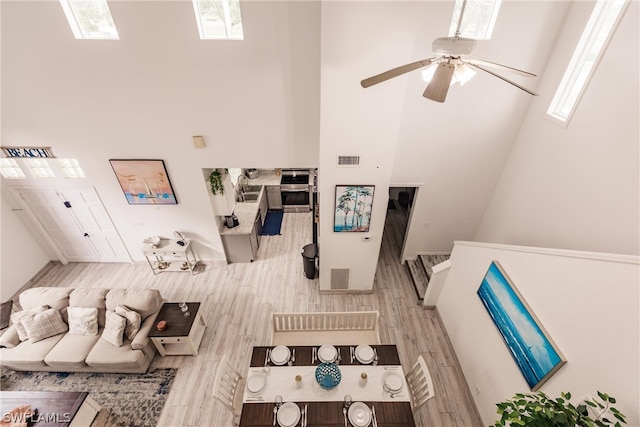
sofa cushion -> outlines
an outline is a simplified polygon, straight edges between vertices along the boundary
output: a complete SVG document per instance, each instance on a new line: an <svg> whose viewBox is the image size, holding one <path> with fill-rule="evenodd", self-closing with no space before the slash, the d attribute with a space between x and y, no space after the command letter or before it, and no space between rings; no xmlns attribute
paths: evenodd
<svg viewBox="0 0 640 427"><path fill-rule="evenodd" d="M33 308L20 311L12 314L10 318L12 323L15 324L16 328L20 341L25 341L29 338L24 326L20 321L26 316L42 312L50 308L48 307L50 306L45 305Z"/></svg>
<svg viewBox="0 0 640 427"><path fill-rule="evenodd" d="M69 334L76 335L98 335L98 308L92 307L75 307L70 305L67 310L68 312L68 316Z"/></svg>
<svg viewBox="0 0 640 427"><path fill-rule="evenodd" d="M62 320L62 316L58 310L52 308L42 312L25 316L20 320L29 337L29 341L34 343L53 336L66 332L68 329L68 325Z"/></svg>
<svg viewBox="0 0 640 427"><path fill-rule="evenodd" d="M105 327L102 333L102 338L113 345L118 346L123 346L123 336L126 325L126 319L112 311L106 311L106 320Z"/></svg>
<svg viewBox="0 0 640 427"><path fill-rule="evenodd" d="M115 346L103 339L99 339L94 346L87 357L85 363L90 366L97 369L139 369L145 362L146 354L141 350L132 350L130 344L130 340L125 340L122 346Z"/></svg>
<svg viewBox="0 0 640 427"><path fill-rule="evenodd" d="M116 308L115 313L126 319L126 325L124 333L125 337L132 341L133 339L140 329L141 322L141 318L140 314L133 310L128 309L126 306L118 305Z"/></svg>
<svg viewBox="0 0 640 427"><path fill-rule="evenodd" d="M12 324L0 337L0 347L12 348L20 344L21 340L20 340L16 326L16 324Z"/></svg>
<svg viewBox="0 0 640 427"><path fill-rule="evenodd" d="M96 342L100 339L100 335L77 335L68 333L62 336L60 340L43 359L48 366L64 369L84 368L86 367L85 359L92 349Z"/></svg>
<svg viewBox="0 0 640 427"><path fill-rule="evenodd" d="M20 303L23 309L29 309L44 305L48 305L51 308L59 310L66 308L69 304L69 295L73 290L73 288L41 287L37 287L28 289L22 292L19 297Z"/></svg>
<svg viewBox="0 0 640 427"><path fill-rule="evenodd" d="M0 351L0 363L3 367L16 368L27 370L34 370L40 367L46 367L44 361L45 357L58 342L63 338L64 334L59 334L34 343L27 341L22 342L17 346L13 348L5 348Z"/></svg>
<svg viewBox="0 0 640 427"><path fill-rule="evenodd" d="M93 307L98 308L98 323L99 327L104 327L105 322L106 300L105 296L110 290L106 288L78 288L73 290L69 296L69 306L82 307Z"/></svg>
<svg viewBox="0 0 640 427"><path fill-rule="evenodd" d="M159 310L162 304L162 298L158 289L125 289L119 288L117 289L111 289L106 296L106 306L107 310L115 311L116 305L122 305L139 313L142 321L155 312Z"/></svg>

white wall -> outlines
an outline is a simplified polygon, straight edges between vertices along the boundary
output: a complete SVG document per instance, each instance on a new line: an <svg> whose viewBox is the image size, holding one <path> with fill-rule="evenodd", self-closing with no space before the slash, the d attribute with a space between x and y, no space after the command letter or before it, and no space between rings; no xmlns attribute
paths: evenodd
<svg viewBox="0 0 640 427"><path fill-rule="evenodd" d="M393 86L381 87L379 92L366 92L358 82L377 69L376 59L362 54L373 47L396 46L400 52L411 53L398 41L414 30L407 26L391 34L387 31L381 31L389 20L397 20L420 6L416 3L403 3L402 9L388 2L324 2L322 6L321 75L321 115L319 176L318 181L320 204L319 250L320 260L320 289L330 289L331 268L351 268L349 288L353 290L371 290L379 253L388 199L388 190L399 126L403 95L402 91L395 91ZM374 200L369 233L353 232L334 233L335 185L375 185ZM360 155L360 167L336 167L338 155ZM342 37L347 28L350 36ZM369 242L362 239L366 236L370 237Z"/></svg>
<svg viewBox="0 0 640 427"><path fill-rule="evenodd" d="M640 191L639 142L640 137L639 38L639 3L634 1L629 6L566 129L547 119L546 111L591 12L593 2L574 2L553 56L544 72L540 90L541 96L533 102L484 217L475 240L514 244L627 254L640 254Z"/></svg>
<svg viewBox="0 0 640 427"><path fill-rule="evenodd" d="M463 242L456 242L451 259L452 266L437 306L461 365L470 390L480 387L480 395L473 395L484 424L489 424L497 419L495 403L509 398L517 392L529 392L528 387L476 292L492 260L499 262L567 360L566 364L542 386L541 391L556 397L562 390L571 392L576 402L585 395L595 396L597 390L608 393L618 399L616 407L628 416L629 426L640 426L640 326L639 291L640 259L635 256L628 256Z"/></svg>
<svg viewBox="0 0 640 427"><path fill-rule="evenodd" d="M453 85L443 105L422 98L425 85L417 71L393 83L394 89L406 92L392 176L393 183L416 182L422 183L414 208L410 232L405 243L406 253L451 251L454 240L468 240L473 239L522 122L523 117L534 97L492 76L480 72L464 86ZM550 51L561 28L570 3L563 1L503 1L491 40L478 42L478 49L471 57L508 65L542 75ZM400 52L395 54L387 68L431 56L430 45L433 39L446 35L451 17L453 2L427 2L426 9L414 13L416 33L412 39L403 40L413 49L409 57ZM506 77L532 90L537 90L540 78L524 78L510 73L500 72Z"/></svg>
<svg viewBox="0 0 640 427"><path fill-rule="evenodd" d="M241 6L245 32L244 42L199 40L191 1L130 1L109 3L121 39L117 41L74 40L59 3L48 1L2 2L2 146L50 146L59 158L77 158L87 174L83 184L95 187L133 258L142 261L141 242L148 235L171 237L176 229L193 239L197 256L205 260L225 260L202 169L218 167L314 167L318 166L319 100L319 2L243 2ZM164 159L179 204L174 206L128 206L108 161L112 159ZM193 148L192 135L203 135L207 145L204 149ZM20 185L44 185L30 180Z"/></svg>
<svg viewBox="0 0 640 427"><path fill-rule="evenodd" d="M0 200L1 209L0 232L0 301L6 301L50 261L50 255L41 246L27 227L24 221L25 212L20 209L19 205L9 198L4 190Z"/></svg>

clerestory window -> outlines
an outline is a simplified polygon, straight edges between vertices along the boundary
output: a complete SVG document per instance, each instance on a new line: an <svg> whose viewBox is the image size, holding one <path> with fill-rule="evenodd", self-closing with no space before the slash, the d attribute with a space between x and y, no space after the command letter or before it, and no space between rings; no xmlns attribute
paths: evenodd
<svg viewBox="0 0 640 427"><path fill-rule="evenodd" d="M593 11L550 105L548 109L547 114L565 124L569 121L618 23L629 0L597 0Z"/></svg>
<svg viewBox="0 0 640 427"><path fill-rule="evenodd" d="M239 0L192 0L198 28L201 39L218 39L243 40L243 32Z"/></svg>
<svg viewBox="0 0 640 427"><path fill-rule="evenodd" d="M471 38L478 40L490 40L501 4L501 0L466 0L462 22L460 28L460 36ZM453 15L449 31L449 36L454 36L457 28L460 14L464 0L456 0L454 6Z"/></svg>
<svg viewBox="0 0 640 427"><path fill-rule="evenodd" d="M110 10L106 0L60 0L63 10L76 39L119 39L118 33L112 18Z"/></svg>

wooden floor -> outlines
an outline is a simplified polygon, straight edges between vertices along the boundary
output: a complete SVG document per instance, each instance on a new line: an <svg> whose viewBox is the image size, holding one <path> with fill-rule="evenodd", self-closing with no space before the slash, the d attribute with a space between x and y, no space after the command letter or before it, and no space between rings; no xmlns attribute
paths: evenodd
<svg viewBox="0 0 640 427"><path fill-rule="evenodd" d="M127 264L102 264L80 263L64 265L51 264L34 281L33 286L107 287L157 288L168 301L200 301L208 324L198 356L156 357L151 367L175 367L179 369L160 420L159 426L230 426L232 418L228 410L212 397L212 388L218 361L224 355L230 356L240 373L248 368L252 346L270 345L269 322L272 311L294 312L376 310L380 312L380 331L382 344L397 344L404 371L410 368L420 353L425 358L434 382L435 396L415 415L416 425L472 427L482 425L446 333L436 311L424 309L416 304L416 296L405 267L400 264L399 258L406 220L403 209L389 210L372 294L325 295L318 292L318 280L305 279L300 251L303 246L311 242L311 213L284 214L281 236L263 236L256 261L247 264L205 265L197 276L179 272L167 272L154 276L146 262Z"/></svg>

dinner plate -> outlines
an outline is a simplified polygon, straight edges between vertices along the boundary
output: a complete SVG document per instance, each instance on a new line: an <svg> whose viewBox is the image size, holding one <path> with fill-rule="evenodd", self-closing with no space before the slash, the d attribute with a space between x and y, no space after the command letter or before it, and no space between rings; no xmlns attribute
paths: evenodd
<svg viewBox="0 0 640 427"><path fill-rule="evenodd" d="M365 427L370 425L372 418L372 414L370 409L365 403L361 402L354 402L349 406L348 415L349 420L353 426L358 427Z"/></svg>
<svg viewBox="0 0 640 427"><path fill-rule="evenodd" d="M272 349L270 357L272 362L276 365L283 365L287 363L289 359L290 355L290 351L288 347L283 345L278 345Z"/></svg>
<svg viewBox="0 0 640 427"><path fill-rule="evenodd" d="M368 345L358 345L355 350L355 357L360 363L367 364L371 363L373 360L375 355L373 349Z"/></svg>
<svg viewBox="0 0 640 427"><path fill-rule="evenodd" d="M322 362L326 363L330 363L335 361L337 357L337 351L335 347L331 345L322 345L318 350L317 355L318 353L318 359Z"/></svg>
<svg viewBox="0 0 640 427"><path fill-rule="evenodd" d="M265 374L261 372L253 372L248 376L247 381L247 388L250 393L257 393L261 392L264 388L266 384L267 378Z"/></svg>
<svg viewBox="0 0 640 427"><path fill-rule="evenodd" d="M397 372L391 371L387 371L383 377L383 383L387 390L393 392L399 392L403 387L403 381L401 376Z"/></svg>
<svg viewBox="0 0 640 427"><path fill-rule="evenodd" d="M277 418L278 424L282 427L293 427L297 424L300 419L301 415L301 411L297 404L290 402L286 402L279 408L277 414Z"/></svg>

